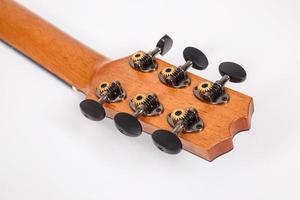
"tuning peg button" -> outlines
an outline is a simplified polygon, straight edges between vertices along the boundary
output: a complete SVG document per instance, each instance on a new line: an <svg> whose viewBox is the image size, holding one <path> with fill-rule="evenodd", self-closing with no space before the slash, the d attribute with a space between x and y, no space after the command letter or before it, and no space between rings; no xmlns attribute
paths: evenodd
<svg viewBox="0 0 300 200"><path fill-rule="evenodd" d="M202 120L199 116L197 110L194 108L190 108L186 110L182 109L177 109L173 111L173 112L169 114L167 119L170 126L174 127L175 128L171 131L165 130L158 130L152 133L152 139L155 146L162 151L169 154L177 154L181 151L182 147L182 145L181 141L178 136L181 132L185 132L190 133L197 132L201 131L204 127L204 124Z"/></svg>
<svg viewBox="0 0 300 200"><path fill-rule="evenodd" d="M177 88L182 88L186 87L190 85L191 81L186 72L190 66L198 70L202 70L206 69L208 65L208 61L207 58L204 53L200 51L200 50L193 47L186 47L183 52L183 56L186 61L186 63L176 68L177 67L170 66L165 68L160 72L158 76L160 81L164 84L170 87Z"/></svg>
<svg viewBox="0 0 300 200"><path fill-rule="evenodd" d="M164 55L171 49L173 42L173 40L167 35L166 35L162 37L158 42L155 49L148 53L142 52L144 51L139 51L135 53L130 57L129 61L129 65L136 70L143 72L151 72L156 70L157 68L157 64L155 60L155 57L159 54L163 56Z"/></svg>
<svg viewBox="0 0 300 200"><path fill-rule="evenodd" d="M142 127L140 123L136 117L127 113L118 113L114 118L115 124L118 130L122 133L128 136L133 137L139 136L142 132Z"/></svg>
<svg viewBox="0 0 300 200"><path fill-rule="evenodd" d="M244 68L237 64L232 62L224 62L219 65L219 71L221 75L222 76L224 77L225 75L229 76L229 81L236 83L237 83L245 81L247 75L245 70L244 69ZM227 77L226 79L228 79Z"/></svg>
<svg viewBox="0 0 300 200"><path fill-rule="evenodd" d="M204 53L198 49L193 47L188 47L184 49L183 54L184 58L186 61L186 62L190 61L192 63L191 66L196 69L199 70L203 70L207 68L208 64L208 60Z"/></svg>
<svg viewBox="0 0 300 200"><path fill-rule="evenodd" d="M163 56L164 55L170 50L173 44L173 40L167 35L166 35L162 37L158 42L156 46L156 50L155 48L151 53L152 56L154 56L158 53Z"/></svg>
<svg viewBox="0 0 300 200"><path fill-rule="evenodd" d="M157 130L152 134L152 138L153 142L158 149L169 154L178 154L182 149L182 144L180 140L177 135L169 131L165 130Z"/></svg>
<svg viewBox="0 0 300 200"><path fill-rule="evenodd" d="M105 109L103 108L103 104L106 103L111 103L118 102L122 100L126 97L126 93L125 92L122 88L120 82L116 81L111 82L113 83L103 82L98 86L96 91L96 95L99 99L96 101L91 99L87 99L85 100L80 103L80 108L83 115L89 119L95 121L100 121L104 119L106 115Z"/></svg>
<svg viewBox="0 0 300 200"><path fill-rule="evenodd" d="M243 82L246 78L246 72L243 67L235 63L231 62L224 62L219 65L219 71L222 77L221 79L213 83L207 82L203 82L194 88L194 95L199 99L205 102L207 102L213 104L223 104L228 102L230 98L228 94L225 91L224 85L229 81L232 82L236 83Z"/></svg>
<svg viewBox="0 0 300 200"><path fill-rule="evenodd" d="M106 114L105 115L105 111L102 105L96 101L91 99L86 99L80 103L80 108L83 115L89 119L95 121L100 121L104 119Z"/></svg>
<svg viewBox="0 0 300 200"><path fill-rule="evenodd" d="M114 120L116 126L119 131L124 134L131 137L135 137L141 135L142 131L142 126L139 121L138 118L143 115L146 116L155 116L161 114L163 111L163 107L154 93L151 93L147 95L143 94L139 94L134 97L130 102L130 106L133 111L135 111L132 115L127 113L119 113L115 115Z"/></svg>

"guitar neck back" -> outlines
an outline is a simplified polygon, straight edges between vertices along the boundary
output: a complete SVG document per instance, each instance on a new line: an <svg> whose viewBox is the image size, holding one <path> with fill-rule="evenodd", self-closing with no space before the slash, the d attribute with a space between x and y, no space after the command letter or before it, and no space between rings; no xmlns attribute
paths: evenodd
<svg viewBox="0 0 300 200"><path fill-rule="evenodd" d="M100 64L105 62L109 59L96 52L72 38L49 23L42 19L14 1L10 0L0 0L0 39L16 49L37 63L41 65L49 71L60 78L67 83L86 93L86 91L89 83L94 73L94 68L96 64Z"/></svg>

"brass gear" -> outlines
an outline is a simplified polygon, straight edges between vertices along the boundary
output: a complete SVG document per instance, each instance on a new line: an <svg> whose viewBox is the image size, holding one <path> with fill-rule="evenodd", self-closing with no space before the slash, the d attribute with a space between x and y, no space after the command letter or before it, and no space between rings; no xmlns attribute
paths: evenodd
<svg viewBox="0 0 300 200"><path fill-rule="evenodd" d="M169 76L173 74L174 73L176 69L174 67L170 66L171 67L167 67L162 70L161 73L165 79Z"/></svg>
<svg viewBox="0 0 300 200"><path fill-rule="evenodd" d="M131 60L134 62L140 61L145 55L145 53L141 51L139 51L135 53L131 56Z"/></svg>
<svg viewBox="0 0 300 200"><path fill-rule="evenodd" d="M172 110L171 117L174 122L175 125L178 121L185 119L184 118L186 117L187 113L187 111L183 109L177 109L173 111Z"/></svg>
<svg viewBox="0 0 300 200"><path fill-rule="evenodd" d="M108 91L108 90L110 87L110 83L108 82L103 82L99 84L97 88L98 94L100 95L107 91Z"/></svg>
<svg viewBox="0 0 300 200"><path fill-rule="evenodd" d="M203 82L197 86L197 89L200 94L204 94L210 90L213 86L213 84L209 82Z"/></svg>
<svg viewBox="0 0 300 200"><path fill-rule="evenodd" d="M145 103L146 99L147 99L147 95L145 94L137 94L132 100L133 104L134 102L135 107L137 107L144 103Z"/></svg>

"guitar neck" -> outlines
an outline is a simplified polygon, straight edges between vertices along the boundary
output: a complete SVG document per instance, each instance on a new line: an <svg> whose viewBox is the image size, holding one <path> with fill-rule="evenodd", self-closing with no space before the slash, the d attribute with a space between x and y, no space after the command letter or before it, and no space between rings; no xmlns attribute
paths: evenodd
<svg viewBox="0 0 300 200"><path fill-rule="evenodd" d="M95 67L100 65L109 59L84 45L79 42L28 10L14 1L10 0L0 0L0 39L16 49L67 83L84 92L88 90L88 85L94 73Z"/></svg>
<svg viewBox="0 0 300 200"><path fill-rule="evenodd" d="M225 87L226 81L241 82L246 79L246 71L236 63L224 62L218 67L222 78L216 82L212 82L185 71L192 66L197 69L205 69L208 64L206 56L199 50L193 47L186 48L183 53L186 64L177 67L156 57L156 55L164 55L172 46L172 39L166 35L160 39L153 51L147 54L141 51L126 57L112 61L77 41L12 0L0 0L0 39L16 49L67 83L75 87L86 94L86 99L80 105L82 113L91 120L99 121L106 117L114 118L117 128L126 135L134 134L139 135L144 131L152 134L156 133L153 139L160 149L174 148L174 140L178 149L184 149L210 161L233 148L232 138L238 132L249 129L253 110L253 101L251 97ZM174 111L179 109L180 112L171 118ZM170 125L170 119L175 121ZM114 85L110 83L115 80Z"/></svg>

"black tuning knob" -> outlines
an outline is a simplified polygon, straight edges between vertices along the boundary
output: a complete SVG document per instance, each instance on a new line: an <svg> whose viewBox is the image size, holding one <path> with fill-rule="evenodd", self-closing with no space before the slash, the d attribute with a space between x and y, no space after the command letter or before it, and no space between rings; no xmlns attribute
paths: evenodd
<svg viewBox="0 0 300 200"><path fill-rule="evenodd" d="M163 69L159 74L159 80L164 84L170 87L179 88L181 88L186 87L190 85L191 81L186 72L187 71L189 67L193 67L195 69L199 70L203 70L207 68L208 64L208 60L204 53L200 51L200 50L193 47L186 47L183 52L183 56L186 62L186 63L178 67L169 66Z"/></svg>
<svg viewBox="0 0 300 200"><path fill-rule="evenodd" d="M139 51L135 53L130 57L129 62L130 66L136 70L143 72L151 72L156 70L157 68L157 64L155 60L155 57L159 54L163 56L164 55L170 50L173 44L173 40L167 35L166 35L162 37L158 42L155 49L148 53L142 52L144 51Z"/></svg>
<svg viewBox="0 0 300 200"><path fill-rule="evenodd" d="M152 134L152 138L153 142L160 150L169 154L177 154L181 151L182 147L182 144L179 138L176 133L171 132L166 130L157 130Z"/></svg>
<svg viewBox="0 0 300 200"><path fill-rule="evenodd" d="M192 63L192 67L198 70L203 70L207 68L208 64L208 60L204 53L199 50L199 49L192 47L188 47L184 49L183 54L184 58L186 62L191 61Z"/></svg>
<svg viewBox="0 0 300 200"><path fill-rule="evenodd" d="M80 108L83 115L89 119L95 121L100 121L104 119L106 115L105 111L102 105L97 101L90 99L86 99L80 103Z"/></svg>
<svg viewBox="0 0 300 200"><path fill-rule="evenodd" d="M219 65L219 71L222 77L221 79L213 83L207 82L203 82L198 85L199 86L194 87L194 95L199 99L206 102L214 104L220 104L227 103L230 99L229 95L225 92L224 86L228 81L236 83L243 82L246 78L246 72L243 67L235 63L231 62L224 62Z"/></svg>
<svg viewBox="0 0 300 200"><path fill-rule="evenodd" d="M132 115L127 113L119 113L115 115L114 120L116 126L119 131L124 134L131 137L135 137L141 135L142 131L142 126L139 121L138 118L143 115L144 116L155 116L161 114L163 111L163 107L161 103L159 101L156 95L152 93L151 93L147 95L143 94L139 94L134 97L130 102L130 107L134 112Z"/></svg>
<svg viewBox="0 0 300 200"><path fill-rule="evenodd" d="M224 62L219 65L219 71L221 75L221 76L226 77L225 78L226 81L227 79L232 82L237 83L245 81L247 75L245 70L244 69L244 68L237 64L232 62ZM229 76L227 77L224 76Z"/></svg>
<svg viewBox="0 0 300 200"><path fill-rule="evenodd" d="M158 53L163 56L164 55L170 50L173 44L173 40L167 35L164 35L158 42L156 46L156 50L155 48L151 53L152 56L154 56Z"/></svg>
<svg viewBox="0 0 300 200"><path fill-rule="evenodd" d="M97 88L96 93L97 98L98 96L98 100L87 99L81 102L80 104L80 108L83 115L89 119L95 121L100 121L104 119L106 115L105 109L103 108L103 104L106 103L111 103L118 102L122 100L126 97L126 93L123 90L120 83L117 81L115 81L111 83L106 82L102 82Z"/></svg>
<svg viewBox="0 0 300 200"><path fill-rule="evenodd" d="M182 145L181 141L178 136L181 132L189 133L201 131L204 127L203 121L202 120L199 116L197 110L194 108L190 108L186 110L182 109L177 109L173 111L173 112L169 114L167 119L170 126L174 127L175 128L171 131L163 130L158 130L152 133L152 139L155 146L162 151L169 154L177 154L181 151L182 147Z"/></svg>
<svg viewBox="0 0 300 200"><path fill-rule="evenodd" d="M125 135L132 137L134 137L139 136L142 132L142 126L138 120L137 118L138 116L133 115L126 113L118 113L114 118L115 124L118 130Z"/></svg>

